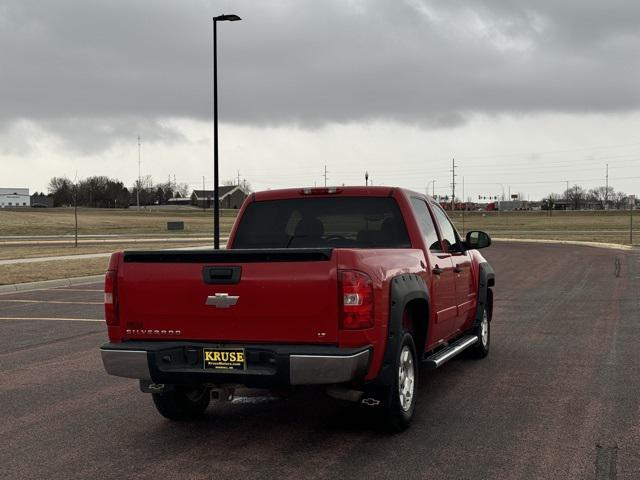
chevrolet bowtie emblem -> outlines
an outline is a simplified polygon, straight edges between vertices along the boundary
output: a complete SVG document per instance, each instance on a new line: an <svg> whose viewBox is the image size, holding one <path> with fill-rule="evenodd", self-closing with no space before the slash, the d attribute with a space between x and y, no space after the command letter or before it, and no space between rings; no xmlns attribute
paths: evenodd
<svg viewBox="0 0 640 480"><path fill-rule="evenodd" d="M235 306L240 296L230 296L226 293L216 293L215 295L207 297L206 304L207 305L215 306L217 308L228 308L231 306Z"/></svg>

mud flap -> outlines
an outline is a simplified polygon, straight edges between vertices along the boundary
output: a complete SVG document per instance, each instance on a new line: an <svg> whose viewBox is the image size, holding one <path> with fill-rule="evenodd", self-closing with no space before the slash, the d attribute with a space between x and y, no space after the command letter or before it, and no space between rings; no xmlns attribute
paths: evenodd
<svg viewBox="0 0 640 480"><path fill-rule="evenodd" d="M483 313L488 301L489 293L489 289L495 285L495 274L493 268L486 262L479 264L479 275L478 300L474 322L471 329L473 329L479 326L482 319Z"/></svg>

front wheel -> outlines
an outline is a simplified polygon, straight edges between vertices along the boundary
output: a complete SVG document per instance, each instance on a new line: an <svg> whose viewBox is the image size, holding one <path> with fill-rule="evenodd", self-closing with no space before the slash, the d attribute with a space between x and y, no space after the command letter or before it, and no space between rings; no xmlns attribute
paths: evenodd
<svg viewBox="0 0 640 480"><path fill-rule="evenodd" d="M209 405L210 401L209 391L205 387L190 388L177 386L172 389L161 393L156 393L152 394L154 404L159 413L166 418L171 420L182 421L195 419L201 416Z"/></svg>
<svg viewBox="0 0 640 480"><path fill-rule="evenodd" d="M478 326L477 326L472 330L472 334L477 336L478 340L469 350L471 357L480 359L484 358L489 354L490 342L490 321L486 307L484 308L482 318Z"/></svg>

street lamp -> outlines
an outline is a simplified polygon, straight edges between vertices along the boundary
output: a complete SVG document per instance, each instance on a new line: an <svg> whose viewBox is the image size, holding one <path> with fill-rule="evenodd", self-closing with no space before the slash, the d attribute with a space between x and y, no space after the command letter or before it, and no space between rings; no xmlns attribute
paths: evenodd
<svg viewBox="0 0 640 480"><path fill-rule="evenodd" d="M217 89L217 22L222 21L238 21L242 19L238 16L233 14L225 14L213 18L213 86L214 108L214 248L219 249L220 230L219 219L219 189L218 166L218 112Z"/></svg>

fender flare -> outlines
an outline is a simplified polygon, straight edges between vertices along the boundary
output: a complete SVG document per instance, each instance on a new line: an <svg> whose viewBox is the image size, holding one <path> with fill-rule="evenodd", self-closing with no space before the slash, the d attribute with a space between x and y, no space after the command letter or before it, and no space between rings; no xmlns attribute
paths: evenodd
<svg viewBox="0 0 640 480"><path fill-rule="evenodd" d="M473 328L477 327L481 323L483 312L489 300L489 291L495 284L495 272L488 262L479 263L479 276L477 300L477 304L475 318L472 327Z"/></svg>
<svg viewBox="0 0 640 480"><path fill-rule="evenodd" d="M390 284L389 311L388 326L385 351L379 373L373 383L379 386L388 386L393 385L396 373L394 367L395 360L399 350L403 329L403 313L407 304L414 300L425 300L429 309L431 304L427 287L422 277L416 274L399 274L391 279ZM421 352L416 352L418 356L418 362L421 358ZM428 331L428 316L425 320ZM416 344L417 349L421 348Z"/></svg>

